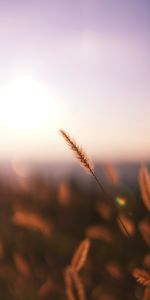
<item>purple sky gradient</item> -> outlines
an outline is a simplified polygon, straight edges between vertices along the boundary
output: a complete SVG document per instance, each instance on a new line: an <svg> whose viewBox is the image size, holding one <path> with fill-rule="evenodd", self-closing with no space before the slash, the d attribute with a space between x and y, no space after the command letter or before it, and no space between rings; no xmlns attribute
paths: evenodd
<svg viewBox="0 0 150 300"><path fill-rule="evenodd" d="M79 140L91 155L97 159L120 160L150 159L150 34L150 1L130 0L75 0L57 0L53 1L47 0L38 1L28 0L24 1L6 0L0 2L0 88L14 79L21 75L33 73L36 80L43 82L51 89L57 92L57 96L61 104L66 110L57 127L63 127ZM34 147L32 152L28 143L21 140L11 143L9 135L1 140L2 144L0 151L0 157L10 156L15 152L22 154L24 146L28 157L47 158L68 158L68 153L61 139L57 134L57 128L51 128L50 136L46 135L42 147ZM0 109L3 102L0 98ZM0 129L1 135L6 134ZM9 151L5 150L9 144ZM24 145L18 147L19 143Z"/></svg>

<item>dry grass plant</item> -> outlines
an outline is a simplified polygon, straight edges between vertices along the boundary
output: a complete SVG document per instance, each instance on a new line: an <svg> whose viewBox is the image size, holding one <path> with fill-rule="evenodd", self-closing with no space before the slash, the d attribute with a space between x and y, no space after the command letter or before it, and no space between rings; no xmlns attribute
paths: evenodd
<svg viewBox="0 0 150 300"><path fill-rule="evenodd" d="M140 169L139 178L139 183L141 191L142 198L145 205L148 210L150 210L150 177L146 166L144 165L142 165Z"/></svg>
<svg viewBox="0 0 150 300"><path fill-rule="evenodd" d="M79 161L82 167L83 166L86 170L86 171L92 175L96 181L98 185L105 195L110 198L110 194L109 196L108 194L100 181L94 171L94 166L92 162L91 161L88 156L82 148L82 147L78 145L74 139L70 137L68 133L65 130L61 129L60 128L60 133L67 143L75 155L76 157ZM122 227L126 233L127 236L130 237L130 235L127 229L122 221L118 215L118 220Z"/></svg>
<svg viewBox="0 0 150 300"><path fill-rule="evenodd" d="M84 240L79 247L76 252L72 260L71 265L66 270L65 277L66 287L66 291L68 300L77 300L73 293L72 282L74 282L75 287L78 292L78 296L80 300L85 300L85 293L82 284L78 275L78 272L83 265L86 258L89 247L88 240ZM65 131L61 129L60 132L63 137L74 153L75 155L87 172L91 174L94 178L105 195L109 196L108 195L95 173L93 164L86 153L83 150L76 142L76 141L69 136ZM142 165L140 169L139 178L139 183L141 191L142 198L145 205L148 210L150 210L150 176L146 166ZM142 284L145 288L143 300L150 300L150 273L143 269L138 268L134 268L132 272L133 277L137 280L138 283ZM135 228L134 223L125 216L121 215L118 215L117 221L123 233L128 237L135 235ZM148 220L144 220L140 222L139 228L144 239L147 243L150 247L150 235L149 230L150 226ZM108 167L106 170L110 179L113 184L117 184L118 180L117 174L112 167ZM88 229L87 234L88 238L96 238L101 238L101 231L97 230L97 227L93 229Z"/></svg>
<svg viewBox="0 0 150 300"><path fill-rule="evenodd" d="M90 242L89 239L84 239L80 244L74 254L70 264L66 269L64 278L65 278L66 289L66 293L68 300L75 300L77 299L82 300L86 300L85 290L84 289L81 279L79 275L79 271L84 267L86 261L90 246Z"/></svg>

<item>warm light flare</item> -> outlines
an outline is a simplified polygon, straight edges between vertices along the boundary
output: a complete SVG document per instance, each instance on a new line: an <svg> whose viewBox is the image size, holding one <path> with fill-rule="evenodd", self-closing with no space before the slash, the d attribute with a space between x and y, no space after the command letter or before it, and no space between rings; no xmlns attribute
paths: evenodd
<svg viewBox="0 0 150 300"><path fill-rule="evenodd" d="M58 107L57 106L55 100L51 94L50 96L48 89L41 83L37 81L30 79L18 79L0 89L0 95L1 102L0 109L0 119L1 125L5 128L10 129L14 131L23 133L27 131L28 135L31 130L40 130L47 126L50 120L54 120L56 116L56 111Z"/></svg>
<svg viewBox="0 0 150 300"><path fill-rule="evenodd" d="M125 198L123 197L116 197L116 201L119 206L125 206L127 202Z"/></svg>
<svg viewBox="0 0 150 300"><path fill-rule="evenodd" d="M17 79L2 87L0 87L0 127L1 143L0 156L11 159L14 161L25 159L46 159L55 153L52 148L54 144L57 135L59 124L63 123L66 113L64 102L58 92L53 86L49 86L37 80L30 76L20 76L20 79Z"/></svg>

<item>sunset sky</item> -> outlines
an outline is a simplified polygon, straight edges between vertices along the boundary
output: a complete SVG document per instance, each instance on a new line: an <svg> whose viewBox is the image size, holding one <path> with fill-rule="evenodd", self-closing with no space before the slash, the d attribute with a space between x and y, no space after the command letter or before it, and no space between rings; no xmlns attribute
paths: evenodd
<svg viewBox="0 0 150 300"><path fill-rule="evenodd" d="M94 159L105 160L143 160L150 159L150 1L145 0L29 0L1 0L0 5L0 134L1 138L0 149L0 159L30 158L44 160L72 160L71 154L58 132L59 128L63 128L81 144Z"/></svg>

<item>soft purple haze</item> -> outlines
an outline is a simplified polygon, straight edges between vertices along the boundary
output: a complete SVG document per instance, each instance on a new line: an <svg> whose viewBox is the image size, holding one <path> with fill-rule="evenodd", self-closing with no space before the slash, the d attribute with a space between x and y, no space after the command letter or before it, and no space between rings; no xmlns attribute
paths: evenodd
<svg viewBox="0 0 150 300"><path fill-rule="evenodd" d="M41 134L35 131L35 137L30 135L25 137L8 130L1 124L0 131L1 137L0 158L11 158L18 156L39 159L71 159L71 154L56 130L61 127L65 129L79 141L91 156L96 159L109 160L137 160L150 159L150 19L150 2L146 0L73 0L45 0L39 1L28 0L24 1L18 0L0 1L0 88L18 78L26 76L43 83L52 92L49 100L52 107L51 118L53 118L53 104L55 100L52 95L55 94L57 99L58 116L53 124L49 124ZM4 103L1 97L0 102L0 111Z"/></svg>

